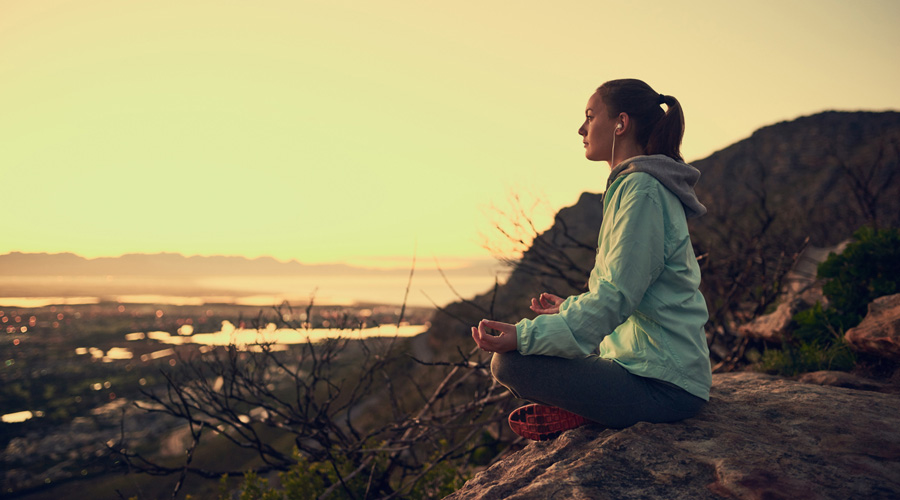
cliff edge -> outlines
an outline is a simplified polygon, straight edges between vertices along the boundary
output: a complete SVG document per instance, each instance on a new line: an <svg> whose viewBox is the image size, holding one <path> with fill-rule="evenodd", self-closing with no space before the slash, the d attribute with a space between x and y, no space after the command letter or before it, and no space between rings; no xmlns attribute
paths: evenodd
<svg viewBox="0 0 900 500"><path fill-rule="evenodd" d="M900 499L900 395L815 385L749 372L714 374L711 401L697 417L673 424L641 423L621 431L591 425L567 432L555 441L532 443L475 476L447 499L642 499L655 498L678 499L850 499Z"/></svg>

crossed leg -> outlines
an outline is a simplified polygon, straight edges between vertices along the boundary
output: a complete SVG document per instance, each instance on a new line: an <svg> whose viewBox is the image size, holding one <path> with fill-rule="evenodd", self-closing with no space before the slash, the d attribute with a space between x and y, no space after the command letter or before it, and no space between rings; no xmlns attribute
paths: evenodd
<svg viewBox="0 0 900 500"><path fill-rule="evenodd" d="M550 356L534 355L524 356L515 351L504 353L495 353L492 359L491 368L494 378L512 392L516 397L564 409L606 426L616 428L627 427L641 421L654 422L671 422L691 417L700 411L705 401L669 383L632 374L615 362L595 355L577 359L568 359Z"/></svg>

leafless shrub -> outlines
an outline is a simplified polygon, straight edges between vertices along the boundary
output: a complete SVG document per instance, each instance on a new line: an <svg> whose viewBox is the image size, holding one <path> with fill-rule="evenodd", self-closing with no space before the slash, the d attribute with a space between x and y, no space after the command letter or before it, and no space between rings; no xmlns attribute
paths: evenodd
<svg viewBox="0 0 900 500"><path fill-rule="evenodd" d="M406 342L397 338L356 339L342 338L312 341L282 351L269 344L258 344L245 351L234 345L180 359L175 369L162 372L167 383L162 391L144 391L145 401L136 404L144 410L174 416L189 425L191 441L182 464L168 465L129 446L127 435L110 448L133 470L147 474L179 477L173 492L174 499L191 474L206 478L243 475L247 470L198 466L194 451L215 441L255 454L260 465L251 470L257 474L289 470L301 461L326 465L328 470L315 472L324 487L318 497L338 496L356 498L361 480L368 498L393 498L434 479L428 474L438 466L466 471L488 428L495 439L507 432L502 425L505 415L509 393L489 377L489 357L475 351L460 354L455 362L433 363L417 359L405 350ZM303 330L313 339L317 331L306 329L308 324L285 320L295 315L276 307L276 322ZM267 319L259 316L260 325Z"/></svg>

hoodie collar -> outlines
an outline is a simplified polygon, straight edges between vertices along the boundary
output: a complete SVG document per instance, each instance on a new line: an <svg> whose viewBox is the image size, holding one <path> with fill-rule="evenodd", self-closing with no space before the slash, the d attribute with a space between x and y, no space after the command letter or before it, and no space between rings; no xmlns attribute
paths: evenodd
<svg viewBox="0 0 900 500"><path fill-rule="evenodd" d="M640 156L632 157L620 163L611 171L607 183L607 191L616 178L636 172L644 172L654 177L670 191L677 196L684 206L686 217L691 218L700 217L707 212L706 207L700 203L694 191L694 187L700 176L700 171L691 165L677 161L665 155L657 154L658 155Z"/></svg>

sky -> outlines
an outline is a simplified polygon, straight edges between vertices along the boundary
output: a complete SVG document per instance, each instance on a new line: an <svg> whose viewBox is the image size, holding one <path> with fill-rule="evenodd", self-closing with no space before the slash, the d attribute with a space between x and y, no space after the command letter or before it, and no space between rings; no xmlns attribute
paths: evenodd
<svg viewBox="0 0 900 500"><path fill-rule="evenodd" d="M311 263L340 262L372 266L408 266L412 257L448 267L492 256L485 246L504 247L493 225L516 197L541 229L548 227L556 210L576 202L581 191L602 192L609 168L586 160L578 133L588 96L605 80L636 77L682 102L687 122L683 151L688 161L700 159L746 137L762 126L827 110L899 110L900 2L889 0L831 1L532 1L458 0L450 3L415 0L0 0L0 178L3 182L1 252L73 252L89 258L136 252L260 256Z"/></svg>

